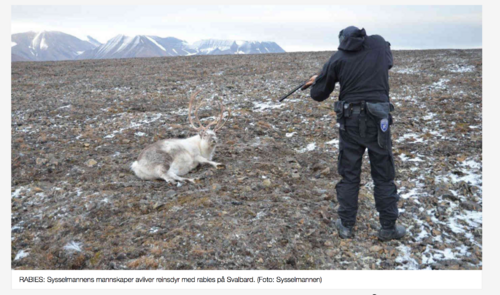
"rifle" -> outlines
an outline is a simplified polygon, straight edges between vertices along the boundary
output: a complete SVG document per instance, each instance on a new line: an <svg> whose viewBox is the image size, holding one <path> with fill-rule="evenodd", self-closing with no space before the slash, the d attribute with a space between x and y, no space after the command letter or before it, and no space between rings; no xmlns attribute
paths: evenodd
<svg viewBox="0 0 500 295"><path fill-rule="evenodd" d="M279 102L281 102L288 97L298 90L302 88L309 80L310 78L309 79L305 81L291 91L287 94L281 98L280 97ZM304 90L308 88L309 86L306 88L301 90ZM316 75L318 75L317 73Z"/></svg>
<svg viewBox="0 0 500 295"><path fill-rule="evenodd" d="M294 93L305 85L307 81L305 82L304 82L295 88L290 92L281 98L280 97L279 102L281 102L288 97Z"/></svg>

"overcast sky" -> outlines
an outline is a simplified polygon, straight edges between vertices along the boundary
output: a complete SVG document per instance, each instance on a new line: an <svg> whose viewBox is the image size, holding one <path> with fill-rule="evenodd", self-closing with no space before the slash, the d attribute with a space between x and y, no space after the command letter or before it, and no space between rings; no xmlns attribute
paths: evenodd
<svg viewBox="0 0 500 295"><path fill-rule="evenodd" d="M162 37L174 37L191 42L203 39L222 39L274 41L287 51L312 51L335 50L338 45L338 32L351 24L365 29L368 35L379 34L392 44L393 49L469 48L482 48L482 6L325 6L309 5L307 6L12 6L12 33L31 31L52 30L60 31L80 37L90 35L103 43L118 34L131 35L154 35Z"/></svg>

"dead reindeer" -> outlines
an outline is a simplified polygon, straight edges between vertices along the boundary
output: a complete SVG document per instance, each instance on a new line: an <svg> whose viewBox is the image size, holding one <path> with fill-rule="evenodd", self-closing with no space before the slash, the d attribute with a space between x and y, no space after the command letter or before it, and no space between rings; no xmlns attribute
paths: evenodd
<svg viewBox="0 0 500 295"><path fill-rule="evenodd" d="M199 101L194 111L197 127L193 121L192 116L193 103L200 90L190 96L188 116L191 127L195 129L198 133L197 135L183 139L167 139L158 141L146 147L140 154L137 160L131 166L131 168L139 178L146 180L163 179L169 183L188 181L194 183L194 179L181 177L195 168L200 164L209 164L217 168L223 164L212 161L212 160L218 140L215 132L221 129L227 121L227 117L223 122L224 105L219 100L220 111L220 115L214 120L204 127L198 117L198 111L204 103L202 99ZM213 130L208 129L212 126L214 126ZM230 114L228 109L228 115Z"/></svg>

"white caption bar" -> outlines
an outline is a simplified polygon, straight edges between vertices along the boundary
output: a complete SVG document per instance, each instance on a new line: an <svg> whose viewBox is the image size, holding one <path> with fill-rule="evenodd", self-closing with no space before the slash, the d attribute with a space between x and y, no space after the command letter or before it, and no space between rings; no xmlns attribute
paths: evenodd
<svg viewBox="0 0 500 295"><path fill-rule="evenodd" d="M143 271L132 270L128 271L102 271L88 270L84 271L30 270L12 270L12 289L19 289L149 289L240 289L368 289L480 289L482 285L482 271L338 271L334 270L326 271L270 271L250 270L246 271L222 270L196 271L173 271L169 270ZM387 283L389 277L391 284Z"/></svg>

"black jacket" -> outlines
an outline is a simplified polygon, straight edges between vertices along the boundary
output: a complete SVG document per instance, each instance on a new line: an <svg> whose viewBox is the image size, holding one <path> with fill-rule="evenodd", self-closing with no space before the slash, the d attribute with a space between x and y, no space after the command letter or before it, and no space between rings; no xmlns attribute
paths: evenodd
<svg viewBox="0 0 500 295"><path fill-rule="evenodd" d="M383 37L376 35L367 36L364 29L360 30L355 27L349 27L340 32L344 37L339 46L337 51L324 66L320 74L312 85L311 90L311 97L317 101L322 101L328 98L335 87L335 83L339 81L340 87L340 91L339 100L351 102L364 100L374 102L385 102L389 101L389 91L388 70L393 66L393 60L389 42L386 42Z"/></svg>

